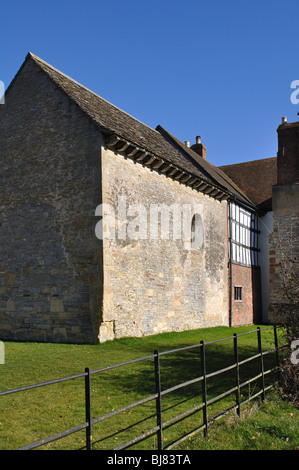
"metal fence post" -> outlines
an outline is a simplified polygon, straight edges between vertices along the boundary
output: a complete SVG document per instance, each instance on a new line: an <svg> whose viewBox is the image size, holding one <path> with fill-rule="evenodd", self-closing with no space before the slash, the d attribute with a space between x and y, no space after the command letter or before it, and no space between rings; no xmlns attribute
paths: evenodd
<svg viewBox="0 0 299 470"><path fill-rule="evenodd" d="M154 357L155 365L155 382L157 398L156 399L156 407L157 423L158 429L157 433L158 441L158 450L163 450L163 446L162 425L162 416L161 395L161 390L160 369L160 360L159 353L156 349L154 352L155 358Z"/></svg>
<svg viewBox="0 0 299 470"><path fill-rule="evenodd" d="M240 385L239 368L238 349L237 339L237 335L235 332L233 336L234 346L234 359L236 367L236 399L237 413L240 418Z"/></svg>
<svg viewBox="0 0 299 470"><path fill-rule="evenodd" d="M204 436L207 437L208 435L208 429L207 408L207 394L206 373L206 365L205 352L205 348L204 341L199 342L201 346L200 350L201 354L201 373L203 378L202 383L202 400L204 405L203 408L203 416L204 432Z"/></svg>
<svg viewBox="0 0 299 470"><path fill-rule="evenodd" d="M264 371L264 365L262 348L261 331L260 327L258 327L257 330L258 346L258 350L261 360L261 365L262 383L262 399L264 402L265 396L265 390Z"/></svg>
<svg viewBox="0 0 299 470"><path fill-rule="evenodd" d="M90 376L90 370L89 368L85 368L85 401L86 421L87 425L88 425L86 429L86 449L88 450L92 450L92 435L91 414L91 397Z"/></svg>
<svg viewBox="0 0 299 470"><path fill-rule="evenodd" d="M276 324L274 327L274 333L275 351L276 358L277 372L277 376L278 384L282 383L281 382L280 369L280 363L279 354L278 350L279 350L278 344L277 329Z"/></svg>

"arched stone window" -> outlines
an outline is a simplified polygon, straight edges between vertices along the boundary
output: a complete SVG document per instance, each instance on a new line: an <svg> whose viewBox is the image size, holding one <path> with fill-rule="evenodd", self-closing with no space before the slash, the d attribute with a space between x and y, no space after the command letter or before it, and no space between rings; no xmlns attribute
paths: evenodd
<svg viewBox="0 0 299 470"><path fill-rule="evenodd" d="M201 248L203 244L204 236L204 231L202 219L201 215L197 213L195 213L192 218L191 225L191 249L196 250Z"/></svg>

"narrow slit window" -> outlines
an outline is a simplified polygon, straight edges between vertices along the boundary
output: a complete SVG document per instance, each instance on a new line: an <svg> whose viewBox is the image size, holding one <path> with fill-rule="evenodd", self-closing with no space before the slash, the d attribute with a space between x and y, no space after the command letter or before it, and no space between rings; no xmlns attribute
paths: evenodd
<svg viewBox="0 0 299 470"><path fill-rule="evenodd" d="M242 287L238 286L234 286L234 300L238 301L242 301Z"/></svg>
<svg viewBox="0 0 299 470"><path fill-rule="evenodd" d="M191 224L191 248L194 250L201 248L203 244L203 223L200 214L196 213L193 216Z"/></svg>

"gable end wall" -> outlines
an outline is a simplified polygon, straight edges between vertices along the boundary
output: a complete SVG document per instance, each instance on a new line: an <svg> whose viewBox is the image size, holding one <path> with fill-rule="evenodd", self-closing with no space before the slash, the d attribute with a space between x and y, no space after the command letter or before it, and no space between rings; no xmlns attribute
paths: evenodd
<svg viewBox="0 0 299 470"><path fill-rule="evenodd" d="M101 243L94 235L94 209L100 202L100 157L101 137L96 127L87 118L33 61L28 60L7 92L5 105L0 106L0 156L1 160L0 189L1 220L0 231L0 340L11 340L86 343L98 342L98 328L101 318L102 279L101 266Z"/></svg>

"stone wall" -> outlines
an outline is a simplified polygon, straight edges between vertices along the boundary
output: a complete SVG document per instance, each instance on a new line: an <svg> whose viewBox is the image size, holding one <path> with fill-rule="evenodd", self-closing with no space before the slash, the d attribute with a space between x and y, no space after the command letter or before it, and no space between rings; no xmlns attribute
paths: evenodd
<svg viewBox="0 0 299 470"><path fill-rule="evenodd" d="M226 202L220 202L202 194L109 150L103 148L102 155L103 202L113 209L115 217L115 239L103 239L104 269L103 322L100 329L101 340L130 336L140 336L169 331L175 331L228 324L227 267L227 239ZM173 239L172 230L173 220L170 216L170 230L168 238L162 239L160 231L157 239L151 238L150 223L151 206L156 208L160 203L169 208L176 204L181 208L191 207L198 215L202 238L197 249L190 250L190 238ZM137 217L144 211L147 222L135 227L136 239L132 239L128 234ZM119 212L120 202L126 206L126 217ZM134 207L133 204L141 204L142 208ZM107 230L107 224L102 220L103 225Z"/></svg>
<svg viewBox="0 0 299 470"><path fill-rule="evenodd" d="M6 94L5 105L0 105L0 156L2 166L0 176L0 340L94 343L124 336L140 336L163 332L228 324L227 222L226 215L226 202L217 201L106 149L98 128L51 80L30 58L24 65ZM184 205L196 213L195 225L199 232L199 244L196 249L190 249L190 235L173 239L171 228L168 238L146 236L142 239L125 237L100 240L94 232L98 221L94 210L104 202L117 211L120 197L126 198L126 205L132 212L126 213L127 223L115 218L116 229L131 228L129 222L135 221L134 204L142 204L149 218L151 205L157 206L163 203L167 209L176 204L182 209Z"/></svg>
<svg viewBox="0 0 299 470"><path fill-rule="evenodd" d="M284 321L288 313L299 315L299 208L299 122L289 123L284 122L277 128L278 138L277 169L277 184L272 187L273 231L269 238L270 285L270 298L269 321L274 322Z"/></svg>
<svg viewBox="0 0 299 470"><path fill-rule="evenodd" d="M267 324L268 320L268 313L270 302L270 292L269 277L270 273L269 258L269 236L273 231L273 214L271 210L264 215L260 217L259 222L259 227L261 232L259 238L259 245L260 251L258 255L261 273L261 284L262 306L262 321Z"/></svg>
<svg viewBox="0 0 299 470"><path fill-rule="evenodd" d="M6 94L5 105L0 105L0 156L1 160L0 187L1 218L0 223L0 339L80 343L97 341L101 312L102 285L101 262L101 244L94 234L95 219L93 210L100 202L100 156L101 138L97 129L87 118L32 60L28 60Z"/></svg>
<svg viewBox="0 0 299 470"><path fill-rule="evenodd" d="M283 307L290 307L297 304L297 314L299 314L298 308L299 294L298 288L299 284L299 183L292 183L294 184L277 185L273 187L273 232L269 238L270 283L270 300L269 321L273 322L281 320L280 316Z"/></svg>

